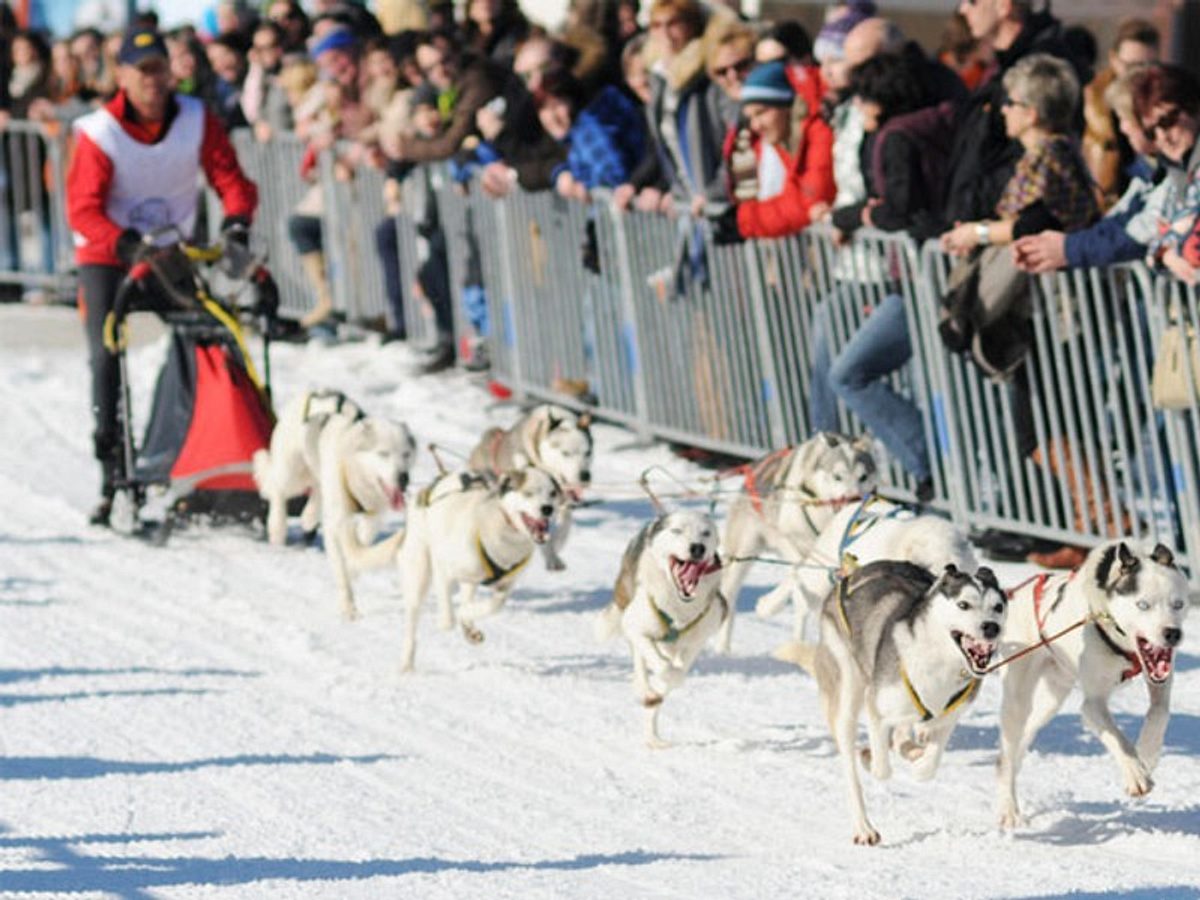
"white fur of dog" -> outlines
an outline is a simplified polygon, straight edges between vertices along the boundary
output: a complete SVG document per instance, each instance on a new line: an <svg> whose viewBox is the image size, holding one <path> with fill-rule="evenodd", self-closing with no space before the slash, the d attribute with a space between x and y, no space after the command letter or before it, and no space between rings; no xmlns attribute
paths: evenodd
<svg viewBox="0 0 1200 900"><path fill-rule="evenodd" d="M1168 548L1158 545L1150 554L1124 542L1110 542L1091 551L1077 572L1041 576L1015 589L1009 601L1011 610L1004 636L1007 652L1016 652L1087 617L1089 623L1004 667L998 795L1000 825L1008 829L1022 824L1015 784L1023 757L1038 731L1055 715L1076 682L1083 691L1082 718L1118 763L1126 794L1137 797L1150 792L1168 721L1174 650L1182 638L1182 624L1188 608L1187 585ZM1120 731L1108 707L1109 696L1124 681L1135 677L1140 666L1151 700L1136 745Z"/></svg>
<svg viewBox="0 0 1200 900"><path fill-rule="evenodd" d="M739 593L751 563L739 560L757 554L765 547L794 565L807 555L816 539L840 507L855 502L875 490L878 477L869 439L855 439L824 431L794 448L775 452L753 463L746 482L753 481L753 491L747 483L729 508L722 551L728 562L723 575L721 589L731 611L720 632L717 650L727 654L731 647L733 622Z"/></svg>
<svg viewBox="0 0 1200 900"><path fill-rule="evenodd" d="M997 647L1006 612L1006 601L990 569L979 569L973 578L949 565L936 581L928 571L907 563L880 561L856 570L826 598L822 611L820 644L806 646L808 653L797 661L816 676L826 716L843 762L857 844L877 844L881 837L867 817L858 770L860 758L877 780L891 777L890 753L893 748L914 764L913 774L919 781L933 778L948 740L965 706L972 701ZM857 726L864 707L867 713L869 747L860 753L857 748ZM908 740L908 734L915 730L919 740Z"/></svg>
<svg viewBox="0 0 1200 900"><path fill-rule="evenodd" d="M606 639L621 631L630 645L634 663L633 688L646 710L645 737L649 747L666 747L657 729L659 711L667 693L680 686L705 643L716 631L727 614L727 606L719 590L721 561L718 552L719 532L711 518L696 512L677 512L662 516L643 528L625 551L612 603L602 612L597 624L597 638Z"/></svg>
<svg viewBox="0 0 1200 900"><path fill-rule="evenodd" d="M917 513L910 508L874 495L838 511L823 529L800 564L775 588L760 598L756 607L757 614L764 617L774 616L791 600L794 608L793 639L802 640L806 637L809 617L820 610L820 606L836 583L847 553L852 556L854 566L880 560L906 561L936 573L952 562L960 571L972 572L979 568L979 562L965 532L940 516Z"/></svg>
<svg viewBox="0 0 1200 900"><path fill-rule="evenodd" d="M385 512L403 508L405 491L416 452L416 444L406 425L363 414L358 406L337 392L309 392L296 397L283 409L272 434L269 450L258 450L253 459L254 475L261 496L268 500L268 541L281 546L286 543L288 499L309 493L301 518L302 528L312 534L320 524L337 585L340 608L347 620L358 616L350 580L355 573L391 563L404 532L372 544Z"/></svg>
<svg viewBox="0 0 1200 900"><path fill-rule="evenodd" d="M497 481L488 474L465 471L446 473L421 493L410 509L404 540L397 559L406 614L406 625L402 669L411 672L415 657L419 611L432 582L438 606L440 629L451 630L458 619L465 637L474 644L484 639L474 622L500 610L536 547L548 541L552 521L566 500L555 478L540 468L530 467L503 474ZM476 595L481 586L492 589L489 598L477 600ZM457 604L452 604L452 593L458 588Z"/></svg>
<svg viewBox="0 0 1200 900"><path fill-rule="evenodd" d="M563 407L544 403L532 409L508 429L492 428L485 433L469 457L468 465L472 469L496 474L529 466L539 467L554 476L573 503L578 502L591 478L593 441L590 430L591 418L588 412L578 415ZM560 555L571 526L571 503L564 505L552 524L551 539L540 547L548 571L561 571L566 567Z"/></svg>

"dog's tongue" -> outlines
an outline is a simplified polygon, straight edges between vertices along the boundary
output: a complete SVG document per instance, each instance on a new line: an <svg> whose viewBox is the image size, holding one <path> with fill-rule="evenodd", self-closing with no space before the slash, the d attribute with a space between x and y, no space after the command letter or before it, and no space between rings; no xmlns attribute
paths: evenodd
<svg viewBox="0 0 1200 900"><path fill-rule="evenodd" d="M405 496L403 490L397 487L393 488L389 491L389 498L391 506L393 510L403 510L405 506Z"/></svg>
<svg viewBox="0 0 1200 900"><path fill-rule="evenodd" d="M1143 638L1138 638L1138 648L1146 673L1153 681L1163 681L1170 675L1173 661L1173 649L1168 647L1161 647L1152 645Z"/></svg>
<svg viewBox="0 0 1200 900"><path fill-rule="evenodd" d="M690 595L694 592L699 581L703 576L720 568L716 560L707 561L675 558L673 562L678 583L684 593Z"/></svg>

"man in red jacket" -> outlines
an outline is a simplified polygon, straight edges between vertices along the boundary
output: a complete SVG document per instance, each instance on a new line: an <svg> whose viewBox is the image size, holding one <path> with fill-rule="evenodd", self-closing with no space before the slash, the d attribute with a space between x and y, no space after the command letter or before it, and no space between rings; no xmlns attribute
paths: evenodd
<svg viewBox="0 0 1200 900"><path fill-rule="evenodd" d="M124 477L118 409L119 384L116 358L103 346L104 319L112 309L119 283L144 242L167 244L179 239L171 226L190 239L198 206L198 174L202 171L221 198L226 216L222 228L232 240L243 240L257 203L257 187L243 174L227 134L212 113L197 100L171 92L167 51L161 36L149 29L128 32L118 54L118 92L106 105L74 123L75 148L67 178L67 212L76 247L81 302L90 354L95 453L102 469L101 500L91 518L93 524L108 524L114 493Z"/></svg>

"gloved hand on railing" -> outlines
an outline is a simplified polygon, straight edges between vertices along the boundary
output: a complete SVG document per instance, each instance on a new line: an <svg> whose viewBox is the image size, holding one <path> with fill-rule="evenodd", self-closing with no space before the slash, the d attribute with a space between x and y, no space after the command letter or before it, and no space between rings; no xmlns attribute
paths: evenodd
<svg viewBox="0 0 1200 900"><path fill-rule="evenodd" d="M256 297L252 312L253 316L272 319L277 315L280 304L280 297L278 287L270 273L264 268L260 267L253 277Z"/></svg>
<svg viewBox="0 0 1200 900"><path fill-rule="evenodd" d="M230 277L239 278L244 277L254 265L253 255L249 246L250 240L249 223L245 218L238 216L230 216L223 222L221 230L221 242L224 253L224 267Z"/></svg>
<svg viewBox="0 0 1200 900"><path fill-rule="evenodd" d="M129 267L138 261L144 249L142 233L136 229L127 228L118 237L115 247L115 254L120 262Z"/></svg>
<svg viewBox="0 0 1200 900"><path fill-rule="evenodd" d="M744 240L738 229L737 214L737 205L731 205L720 215L710 220L713 243L719 246L737 244Z"/></svg>

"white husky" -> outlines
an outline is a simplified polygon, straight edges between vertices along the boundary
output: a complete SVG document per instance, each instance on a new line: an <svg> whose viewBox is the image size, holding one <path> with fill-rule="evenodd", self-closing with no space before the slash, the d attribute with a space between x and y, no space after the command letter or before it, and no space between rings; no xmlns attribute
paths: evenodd
<svg viewBox="0 0 1200 900"><path fill-rule="evenodd" d="M973 700L994 654L1006 614L1006 600L990 569L982 568L972 577L948 565L939 579L912 563L874 562L854 571L827 597L822 610L820 644L806 646L808 654L796 660L816 676L826 717L843 762L854 823L854 843L877 844L881 836L867 818L858 771L860 757L877 779L891 778L890 753L895 743L902 756L914 762L914 775L921 781L932 777L963 708ZM856 749L858 721L865 706L870 748L861 753ZM907 738L914 728L920 739L915 742Z"/></svg>
<svg viewBox="0 0 1200 900"><path fill-rule="evenodd" d="M1008 829L1022 823L1016 793L1016 780L1024 754L1042 726L1053 717L1076 682L1083 691L1082 718L1118 763L1127 795L1140 796L1150 792L1168 721L1174 650L1182 638L1182 624L1187 611L1187 585L1168 548L1158 545L1149 555L1120 541L1094 548L1077 572L1041 575L1013 590L1010 600L1011 614L1003 637L1011 652L1053 635L1078 622L1087 622L1064 636L1006 666L1001 717L1001 751L998 767L1000 824ZM1150 694L1150 703L1136 746L1120 731L1108 707L1109 696L1123 682L1134 678L1143 673Z"/></svg>
<svg viewBox="0 0 1200 900"><path fill-rule="evenodd" d="M597 625L597 636L603 641L621 630L629 643L633 656L635 693L646 709L645 734L649 747L666 747L657 730L657 721L662 702L670 691L680 686L701 649L727 616L727 606L719 590L718 530L711 518L696 512L677 512L662 516L644 527L626 549L611 604L603 611Z"/></svg>
<svg viewBox="0 0 1200 900"><path fill-rule="evenodd" d="M874 491L877 481L876 465L868 438L855 439L823 431L798 446L769 454L746 467L744 486L738 497L730 504L722 552L730 559L722 579L721 590L731 609L718 640L718 651L726 653L730 650L736 601L750 564L741 559L757 554L764 546L793 564L799 563L809 551L813 543L837 511Z"/></svg>
<svg viewBox="0 0 1200 900"><path fill-rule="evenodd" d="M909 507L872 495L837 512L822 530L799 565L774 589L759 599L755 612L765 617L777 614L790 599L794 606L793 638L799 640L805 637L810 614L817 612L825 598L837 583L838 574L847 565L860 565L879 560L905 561L935 572L952 562L960 571L974 571L980 566L966 534L946 519L932 514L919 514Z"/></svg>
<svg viewBox="0 0 1200 900"><path fill-rule="evenodd" d="M372 545L384 513L402 508L417 445L406 425L366 415L359 406L337 391L320 391L298 395L283 410L272 433L270 450L259 450L253 458L254 476L260 493L269 503L267 534L271 544L286 544L288 499L309 494L301 516L302 528L312 534L320 523L326 547L334 572L342 614L350 620L358 616L350 581L355 572L391 563L403 532Z"/></svg>
<svg viewBox="0 0 1200 900"><path fill-rule="evenodd" d="M496 480L486 474L464 471L447 473L421 492L410 511L403 543L397 559L406 613L403 671L410 671L414 664L418 616L431 582L438 602L439 625L444 631L453 628L457 618L451 595L458 586L457 617L466 638L474 644L483 641L483 635L475 626L475 621L498 611L504 604L518 576L531 557L535 547L548 541L552 519L565 503L563 492L554 478L543 470L532 467L506 473ZM492 589L487 599L475 599L480 586Z"/></svg>
<svg viewBox="0 0 1200 900"><path fill-rule="evenodd" d="M523 416L509 430L496 427L487 430L470 455L468 464L472 469L496 474L529 466L541 467L557 479L573 504L579 502L584 489L591 479L593 441L590 429L591 419L588 413L577 415L563 407L548 404L538 406ZM558 571L566 567L559 554L565 543L571 523L571 505L565 503L553 523L551 539L541 546L547 570Z"/></svg>

